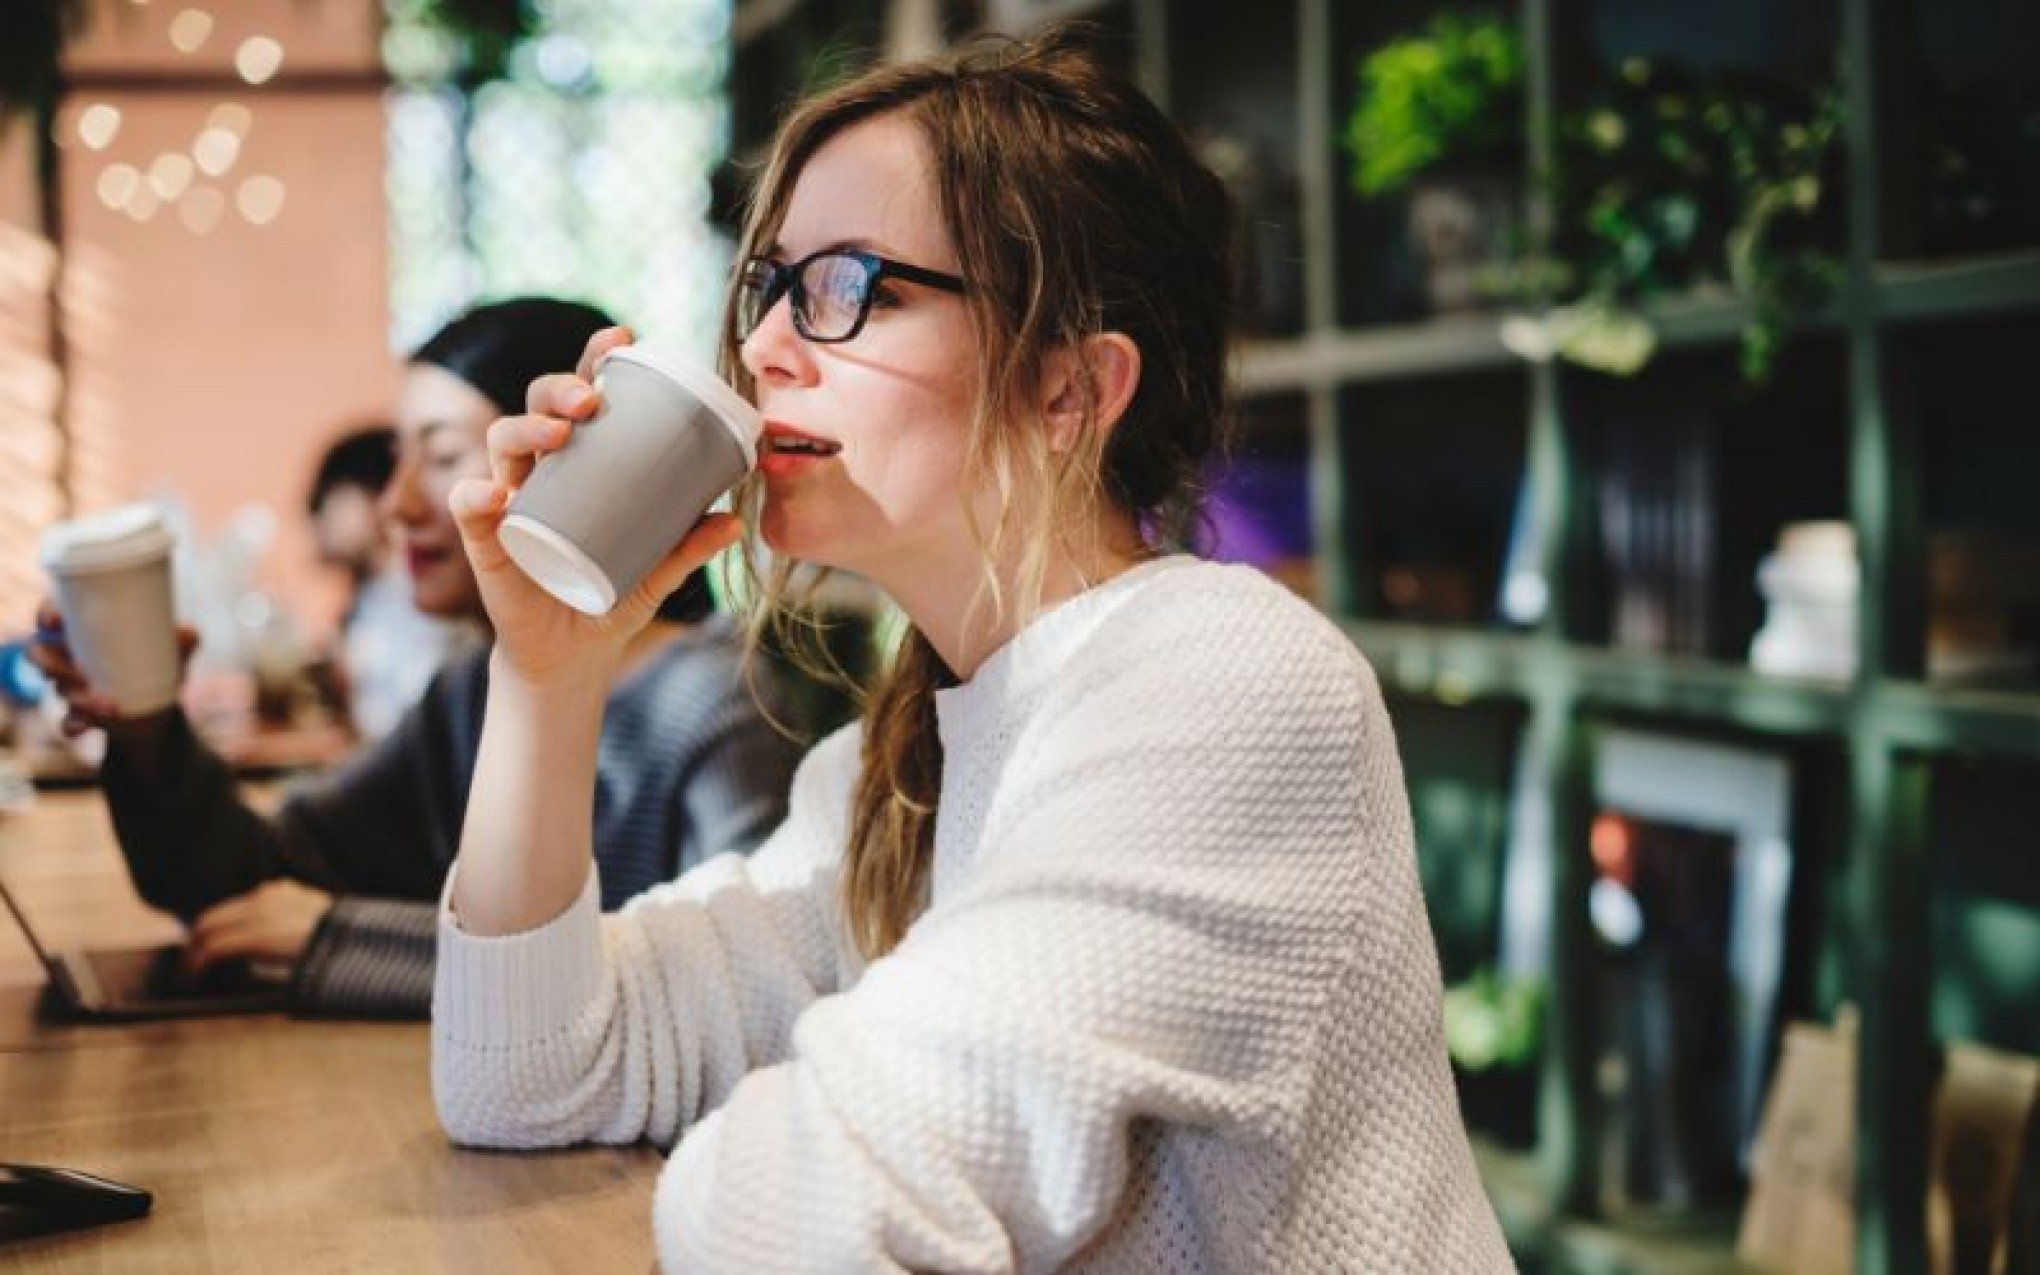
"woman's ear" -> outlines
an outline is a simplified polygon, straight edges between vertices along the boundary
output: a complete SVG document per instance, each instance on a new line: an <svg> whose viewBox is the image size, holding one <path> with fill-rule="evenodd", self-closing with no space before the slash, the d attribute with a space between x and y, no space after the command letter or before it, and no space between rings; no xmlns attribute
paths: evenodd
<svg viewBox="0 0 2040 1275"><path fill-rule="evenodd" d="M1082 359L1076 349L1062 349L1050 357L1043 397L1043 412L1052 451L1065 452L1075 447L1088 420L1102 433L1110 431L1124 414L1138 386L1142 368L1139 346L1127 335L1114 331L1087 337L1082 346Z"/></svg>

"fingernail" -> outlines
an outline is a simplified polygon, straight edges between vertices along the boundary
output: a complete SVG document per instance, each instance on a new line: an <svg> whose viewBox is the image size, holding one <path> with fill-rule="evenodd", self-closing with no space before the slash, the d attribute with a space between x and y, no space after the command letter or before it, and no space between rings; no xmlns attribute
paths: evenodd
<svg viewBox="0 0 2040 1275"><path fill-rule="evenodd" d="M592 401L594 396L591 390L584 386L574 386L567 391L567 408L571 411L578 411L585 407Z"/></svg>

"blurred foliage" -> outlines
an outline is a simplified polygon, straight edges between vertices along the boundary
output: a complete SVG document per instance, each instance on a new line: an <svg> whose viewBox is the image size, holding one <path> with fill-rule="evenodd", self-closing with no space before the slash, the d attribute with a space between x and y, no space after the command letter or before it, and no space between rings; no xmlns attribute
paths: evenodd
<svg viewBox="0 0 2040 1275"><path fill-rule="evenodd" d="M1604 314L1632 313L1643 302L1724 282L1753 308L1742 334L1742 371L1753 383L1768 379L1791 320L1825 304L1840 276L1840 263L1821 246L1839 239L1836 161L1841 120L1840 94L1831 87L1809 93L1772 81L1746 77L1700 77L1674 65L1632 59L1589 102L1561 119L1557 167L1550 183L1557 215L1551 254L1559 287Z"/></svg>
<svg viewBox="0 0 2040 1275"><path fill-rule="evenodd" d="M1512 324L1512 344L1535 357L1555 353L1605 371L1629 375L1651 358L1657 339L1641 308L1655 298L1725 287L1752 307L1742 333L1741 370L1752 383L1768 380L1791 320L1823 306L1840 276L1839 262L1824 246L1840 240L1838 178L1841 94L1832 84L1810 91L1751 76L1697 74L1671 63L1632 58L1557 122L1554 166L1534 178L1550 199L1554 220L1547 248L1519 255L1489 271L1488 291L1502 299L1557 305L1535 322ZM1390 194L1445 164L1492 161L1525 131L1521 44L1503 19L1444 16L1418 34L1391 42L1364 58L1346 137L1355 189L1372 198Z"/></svg>
<svg viewBox="0 0 2040 1275"><path fill-rule="evenodd" d="M481 34L449 32L444 0L385 0L384 60L396 85L387 98L392 332L395 345L408 349L478 298L534 293L588 300L643 330L707 344L719 312L728 253L705 218L711 195L708 177L727 148L726 76L730 11L727 0L535 0L519 5L498 3ZM510 43L477 62L478 51L500 36ZM474 21L479 6L469 3L462 21Z"/></svg>
<svg viewBox="0 0 2040 1275"><path fill-rule="evenodd" d="M1346 145L1353 158L1352 182L1358 193L1374 197L1404 189L1416 175L1447 158L1505 151L1519 143L1524 54L1515 24L1495 18L1442 13L1420 33L1394 40L1367 55L1359 64L1360 97L1347 126Z"/></svg>
<svg viewBox="0 0 2040 1275"><path fill-rule="evenodd" d="M530 0L397 0L389 8L439 36L450 46L455 64L450 78L463 88L473 88L504 76L512 52L533 34L538 21Z"/></svg>
<svg viewBox="0 0 2040 1275"><path fill-rule="evenodd" d="M1498 1067L1519 1067L1534 1061L1540 1048L1544 997L1543 983L1532 979L1505 979L1490 969L1482 969L1471 978L1445 990L1443 1005L1446 1042L1451 1059L1466 1072L1479 1073Z"/></svg>

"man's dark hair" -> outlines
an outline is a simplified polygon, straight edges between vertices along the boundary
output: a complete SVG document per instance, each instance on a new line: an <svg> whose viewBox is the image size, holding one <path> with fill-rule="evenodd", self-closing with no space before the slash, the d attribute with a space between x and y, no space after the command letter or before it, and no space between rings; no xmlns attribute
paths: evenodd
<svg viewBox="0 0 2040 1275"><path fill-rule="evenodd" d="M391 426L379 424L355 429L335 441L322 456L307 497L307 511L316 516L332 492L343 487L359 487L372 497L379 495L392 476L396 461L396 434Z"/></svg>

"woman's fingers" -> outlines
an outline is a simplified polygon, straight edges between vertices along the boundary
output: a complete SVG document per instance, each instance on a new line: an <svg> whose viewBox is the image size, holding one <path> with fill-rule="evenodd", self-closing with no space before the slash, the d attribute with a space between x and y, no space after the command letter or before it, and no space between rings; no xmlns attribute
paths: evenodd
<svg viewBox="0 0 2040 1275"><path fill-rule="evenodd" d="M527 479L537 458L563 446L571 435L573 426L565 420L543 414L500 418L487 429L486 442L492 477L499 486L513 491Z"/></svg>
<svg viewBox="0 0 2040 1275"><path fill-rule="evenodd" d="M732 514L719 512L705 515L682 540L647 576L638 591L654 609L690 575L741 538L743 527L741 521Z"/></svg>
<svg viewBox="0 0 2040 1275"><path fill-rule="evenodd" d="M599 395L589 381L577 375L561 373L543 376L532 382L527 391L527 415L546 416L567 420L580 420L591 414L599 402Z"/></svg>
<svg viewBox="0 0 2040 1275"><path fill-rule="evenodd" d="M509 491L489 480L473 478L462 480L448 494L448 506L464 543L470 563L479 574L496 570L510 561L501 547L497 532L509 502Z"/></svg>
<svg viewBox="0 0 2040 1275"><path fill-rule="evenodd" d="M634 333L626 326L617 326L600 330L589 339L577 367L577 374L581 380L591 382L602 359L613 349L634 342Z"/></svg>

